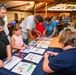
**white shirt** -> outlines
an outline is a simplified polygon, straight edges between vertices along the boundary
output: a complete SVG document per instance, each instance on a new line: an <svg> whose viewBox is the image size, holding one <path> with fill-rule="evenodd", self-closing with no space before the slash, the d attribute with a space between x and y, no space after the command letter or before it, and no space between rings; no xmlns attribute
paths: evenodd
<svg viewBox="0 0 76 75"><path fill-rule="evenodd" d="M9 31L7 26L8 24L7 17L6 15L3 19L5 22L4 30L7 36L8 34L9 36Z"/></svg>
<svg viewBox="0 0 76 75"><path fill-rule="evenodd" d="M22 28L22 36L25 40L26 39L28 38L28 34L27 29L31 30L32 32L33 28L35 28L34 16L32 15L27 17L26 17L20 25Z"/></svg>

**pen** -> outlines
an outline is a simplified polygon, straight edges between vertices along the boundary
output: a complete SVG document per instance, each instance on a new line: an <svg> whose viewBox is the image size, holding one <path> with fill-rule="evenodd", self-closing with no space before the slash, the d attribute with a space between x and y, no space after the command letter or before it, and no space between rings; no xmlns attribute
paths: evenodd
<svg viewBox="0 0 76 75"><path fill-rule="evenodd" d="M31 64L28 69L27 72L31 69L32 69L33 65L34 64Z"/></svg>
<svg viewBox="0 0 76 75"><path fill-rule="evenodd" d="M5 65L9 63L10 62L6 61L4 63Z"/></svg>

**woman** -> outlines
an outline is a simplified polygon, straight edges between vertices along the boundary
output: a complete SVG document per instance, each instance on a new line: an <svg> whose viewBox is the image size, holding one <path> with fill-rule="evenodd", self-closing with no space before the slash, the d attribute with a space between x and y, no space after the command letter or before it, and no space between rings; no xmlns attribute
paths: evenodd
<svg viewBox="0 0 76 75"><path fill-rule="evenodd" d="M59 38L59 41L64 51L58 54L59 53L51 52L47 52L44 54L43 69L45 72L50 74L51 75L51 74L54 75L52 74L59 75L76 75L76 32L66 31L62 33ZM54 56L50 61L48 60L49 56Z"/></svg>

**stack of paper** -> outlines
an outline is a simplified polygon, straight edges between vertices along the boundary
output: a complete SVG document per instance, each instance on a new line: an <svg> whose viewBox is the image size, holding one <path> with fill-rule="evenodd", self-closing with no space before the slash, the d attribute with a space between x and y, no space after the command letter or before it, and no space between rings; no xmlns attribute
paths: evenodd
<svg viewBox="0 0 76 75"><path fill-rule="evenodd" d="M43 56L31 53L29 53L24 59L37 63L39 63L40 59L41 60Z"/></svg>
<svg viewBox="0 0 76 75"><path fill-rule="evenodd" d="M6 65L3 67L9 70L13 67L19 62L23 59L21 59L15 56L12 56L12 60L9 62L5 61L4 64Z"/></svg>
<svg viewBox="0 0 76 75"><path fill-rule="evenodd" d="M35 47L44 48L48 48L48 45L46 44L39 44Z"/></svg>
<svg viewBox="0 0 76 75"><path fill-rule="evenodd" d="M39 44L42 44L49 45L51 41L46 41L42 40L42 42L41 40Z"/></svg>
<svg viewBox="0 0 76 75"><path fill-rule="evenodd" d="M45 52L45 49L38 48L34 47L30 52L32 52L42 54Z"/></svg>
<svg viewBox="0 0 76 75"><path fill-rule="evenodd" d="M31 75L34 70L36 66L37 65L35 65L31 63L24 62L20 62L16 65L18 66L14 66L16 67L12 69L12 72L19 73L17 74L24 75Z"/></svg>
<svg viewBox="0 0 76 75"><path fill-rule="evenodd" d="M46 41L51 41L52 39L53 38L46 37L44 38L42 39Z"/></svg>
<svg viewBox="0 0 76 75"><path fill-rule="evenodd" d="M31 46L29 47L24 50L20 50L20 52L27 53L29 53L33 47L34 46Z"/></svg>

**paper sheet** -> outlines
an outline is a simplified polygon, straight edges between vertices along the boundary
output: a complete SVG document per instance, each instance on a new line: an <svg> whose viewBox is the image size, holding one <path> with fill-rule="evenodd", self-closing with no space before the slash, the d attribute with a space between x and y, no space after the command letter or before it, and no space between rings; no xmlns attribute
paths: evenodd
<svg viewBox="0 0 76 75"><path fill-rule="evenodd" d="M51 41L47 41L43 40L42 41L41 40L39 44L43 44L48 45L52 42Z"/></svg>
<svg viewBox="0 0 76 75"><path fill-rule="evenodd" d="M42 39L46 41L51 41L52 39L53 38L46 37L44 38Z"/></svg>
<svg viewBox="0 0 76 75"><path fill-rule="evenodd" d="M4 62L5 66L3 67L9 70L13 67L19 62L23 59L21 59L15 56L12 56L12 60L9 62L7 62L7 60Z"/></svg>
<svg viewBox="0 0 76 75"><path fill-rule="evenodd" d="M24 50L19 50L24 53L29 53L33 47L32 45L31 47L29 47Z"/></svg>
<svg viewBox="0 0 76 75"><path fill-rule="evenodd" d="M30 52L32 52L42 54L45 52L45 49L38 48L34 47Z"/></svg>
<svg viewBox="0 0 76 75"><path fill-rule="evenodd" d="M41 60L43 56L31 53L29 53L24 59L37 63L39 63L40 59Z"/></svg>
<svg viewBox="0 0 76 75"><path fill-rule="evenodd" d="M44 48L48 48L49 45L41 44L39 44L35 47Z"/></svg>
<svg viewBox="0 0 76 75"><path fill-rule="evenodd" d="M35 65L31 63L24 62L20 62L14 67L16 68L14 68L10 71L23 75L31 75L34 70L36 66L37 65Z"/></svg>

